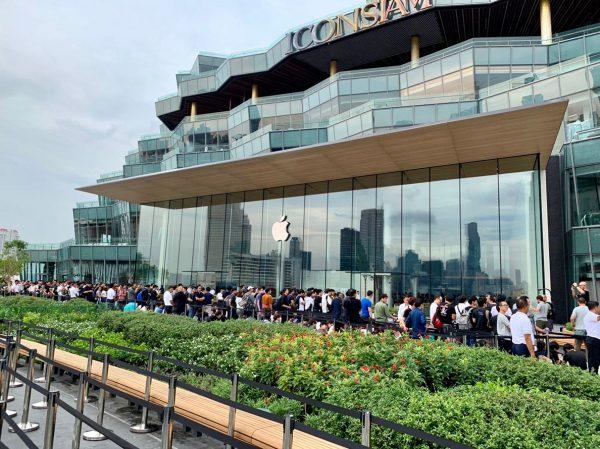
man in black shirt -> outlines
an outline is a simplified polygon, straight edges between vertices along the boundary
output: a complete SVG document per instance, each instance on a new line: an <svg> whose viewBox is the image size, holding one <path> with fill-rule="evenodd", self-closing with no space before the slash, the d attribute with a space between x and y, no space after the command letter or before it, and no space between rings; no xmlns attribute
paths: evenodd
<svg viewBox="0 0 600 449"><path fill-rule="evenodd" d="M346 322L352 324L361 323L360 313L361 311L361 302L356 296L356 290L350 288L346 293L346 297L344 300L342 305L344 309L345 314Z"/></svg>
<svg viewBox="0 0 600 449"><path fill-rule="evenodd" d="M177 315L181 315L185 312L185 308L187 301L187 295L183 286L179 285L176 290L173 296L173 313Z"/></svg>
<svg viewBox="0 0 600 449"><path fill-rule="evenodd" d="M587 357L585 351L575 351L573 345L566 343L563 348L565 353L563 357L563 361L571 366L577 367L585 371L587 370Z"/></svg>

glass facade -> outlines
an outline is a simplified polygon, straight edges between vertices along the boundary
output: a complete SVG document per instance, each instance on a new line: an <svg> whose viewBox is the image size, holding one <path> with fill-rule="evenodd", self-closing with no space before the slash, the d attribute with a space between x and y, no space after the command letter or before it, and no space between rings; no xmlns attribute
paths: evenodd
<svg viewBox="0 0 600 449"><path fill-rule="evenodd" d="M550 256L543 258L541 200L546 198L546 167L538 167L537 156L478 162L260 190L238 192L138 206L103 198L92 204L79 205L73 210L75 239L54 249L33 247L26 277L115 281L132 278L157 284L196 283L214 285L262 284L275 287L288 286L373 289L396 297L405 291L426 295L442 291L450 294L495 292L514 297L523 293L534 296L549 284L542 274ZM178 120L160 127L160 134L142 136L136 149L128 151L121 171L100 176L98 183L199 165L252 157L266 152L283 151L401 128L475 116L560 99L569 99L563 134L556 140L562 196L546 206L564 210L564 225L559 234L548 238L564 240L560 255L566 262L563 288L578 280L586 280L595 299L600 293L600 24L584 20L571 30L554 35L549 43L535 37L496 36L472 38L440 49L412 63L391 52L378 62L362 65L350 60L345 66L370 68L343 70L330 77L325 71L309 88L288 84L288 93L254 98L242 89L228 98L221 87L255 73L265 83L286 57L286 41L283 37L268 50L225 57L199 54L191 70L177 75L178 92L156 102L157 116L176 115ZM284 242L273 241L271 226L284 215L291 224L291 238ZM491 4L493 0L432 0L435 6ZM214 113L191 115L190 102L215 102ZM261 85L258 92L268 92L271 86ZM559 23L570 20L557 12Z"/></svg>
<svg viewBox="0 0 600 449"><path fill-rule="evenodd" d="M216 287L259 284L278 288L301 287L374 289L379 293L389 293L395 300L405 291L427 297L438 292L476 294L491 292L513 297L523 294L534 295L543 285L538 158L535 155L316 183L142 205L140 216L140 241L136 279L162 285L204 282ZM288 218L291 237L284 242L274 240L271 227L283 216Z"/></svg>

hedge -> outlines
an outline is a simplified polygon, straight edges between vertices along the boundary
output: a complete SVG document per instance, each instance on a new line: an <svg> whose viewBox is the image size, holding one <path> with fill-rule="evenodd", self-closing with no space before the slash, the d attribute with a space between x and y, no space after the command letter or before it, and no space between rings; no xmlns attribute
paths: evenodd
<svg viewBox="0 0 600 449"><path fill-rule="evenodd" d="M491 349L466 347L441 342L398 340L390 333L372 336L350 331L325 337L298 325L267 324L254 321L236 321L200 323L184 317L99 310L95 305L79 301L63 303L27 298L0 299L0 318L17 319L137 349L154 349L166 356L229 373L238 372L244 377L296 393L356 410L368 409L375 415L480 448L535 449L542 447L577 449L600 447L600 378L575 368L518 358ZM241 384L239 392L241 402L280 414L290 413L312 426L358 441L360 433L358 420L317 409L246 386ZM373 448L430 448L430 444L375 426L372 438ZM227 380L178 371L175 367L161 363L161 370L176 372L185 381L227 398L230 386ZM144 358L108 348L98 348L133 363L143 364Z"/></svg>

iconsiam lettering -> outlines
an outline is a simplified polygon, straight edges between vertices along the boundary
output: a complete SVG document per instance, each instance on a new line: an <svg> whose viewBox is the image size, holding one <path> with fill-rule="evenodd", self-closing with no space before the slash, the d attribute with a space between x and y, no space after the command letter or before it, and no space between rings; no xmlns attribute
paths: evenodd
<svg viewBox="0 0 600 449"><path fill-rule="evenodd" d="M289 44L287 54L299 51L337 39L347 35L373 27L432 7L432 0L380 0L378 1L368 1L364 7L356 8L353 12L322 20L316 23L301 28L294 32L288 33L287 38Z"/></svg>

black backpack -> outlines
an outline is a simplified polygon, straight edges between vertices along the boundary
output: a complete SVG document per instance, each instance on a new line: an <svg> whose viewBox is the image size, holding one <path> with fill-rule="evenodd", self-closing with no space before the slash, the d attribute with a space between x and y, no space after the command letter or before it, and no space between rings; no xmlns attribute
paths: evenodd
<svg viewBox="0 0 600 449"><path fill-rule="evenodd" d="M554 313L552 304L548 302L545 303L548 305L547 319L550 320L554 320Z"/></svg>
<svg viewBox="0 0 600 449"><path fill-rule="evenodd" d="M475 322L472 326L474 330L481 331L488 330L488 322L487 318L486 309L480 307L472 309L470 313L472 318Z"/></svg>

